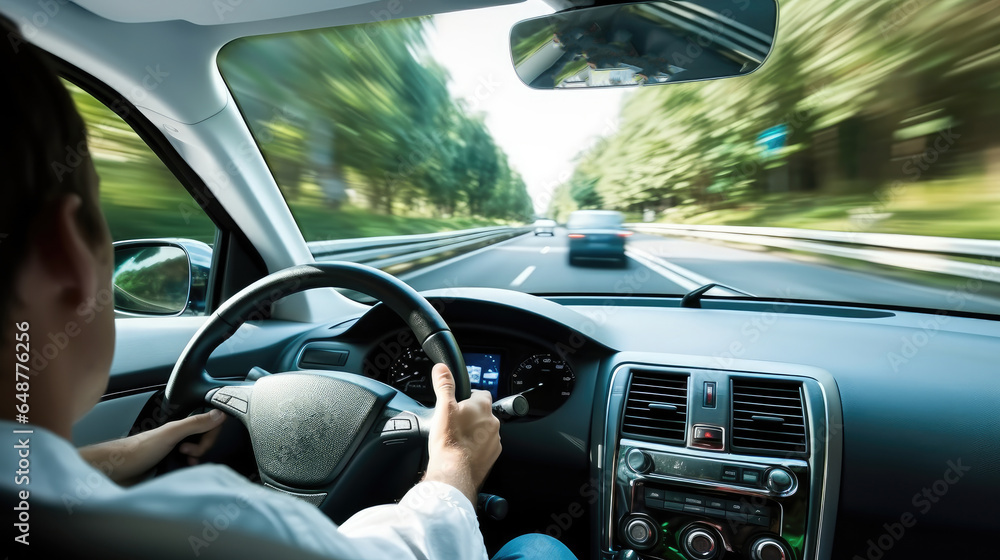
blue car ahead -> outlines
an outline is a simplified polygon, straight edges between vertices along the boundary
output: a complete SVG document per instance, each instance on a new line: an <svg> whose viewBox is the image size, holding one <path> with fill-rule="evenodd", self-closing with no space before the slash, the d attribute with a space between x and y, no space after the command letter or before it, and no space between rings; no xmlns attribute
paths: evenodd
<svg viewBox="0 0 1000 560"><path fill-rule="evenodd" d="M569 264L574 265L584 258L609 259L625 264L627 260L625 253L625 241L633 233L624 228L624 215L618 211L596 210L580 210L571 213L567 223L567 229L569 241Z"/></svg>

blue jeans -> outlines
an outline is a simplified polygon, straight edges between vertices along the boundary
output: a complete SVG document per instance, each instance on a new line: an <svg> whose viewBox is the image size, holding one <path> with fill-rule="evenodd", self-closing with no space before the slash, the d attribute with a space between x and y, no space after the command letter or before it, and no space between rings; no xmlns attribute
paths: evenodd
<svg viewBox="0 0 1000 560"><path fill-rule="evenodd" d="M536 533L531 533L520 536L506 543L491 560L577 560L574 554L564 545L559 541L547 535Z"/></svg>

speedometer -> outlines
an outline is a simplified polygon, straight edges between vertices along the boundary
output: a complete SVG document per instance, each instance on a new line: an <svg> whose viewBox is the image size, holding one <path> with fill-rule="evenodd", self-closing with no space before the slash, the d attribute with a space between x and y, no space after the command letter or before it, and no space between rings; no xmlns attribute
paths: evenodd
<svg viewBox="0 0 1000 560"><path fill-rule="evenodd" d="M529 414L538 415L550 412L562 405L570 397L575 381L575 377L567 361L549 354L538 354L530 357L522 362L511 375L510 382L510 394L521 393L527 399L530 406Z"/></svg>

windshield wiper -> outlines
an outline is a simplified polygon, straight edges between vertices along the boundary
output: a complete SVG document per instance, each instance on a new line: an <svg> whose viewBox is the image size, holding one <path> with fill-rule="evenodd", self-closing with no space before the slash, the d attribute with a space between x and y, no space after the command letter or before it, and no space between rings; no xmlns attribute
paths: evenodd
<svg viewBox="0 0 1000 560"><path fill-rule="evenodd" d="M745 291L737 289L727 285L719 283L708 283L697 288L689 292L683 296L680 302L680 307L693 308L701 308L701 301L704 294L714 288L722 288L736 293L755 298L755 295Z"/></svg>

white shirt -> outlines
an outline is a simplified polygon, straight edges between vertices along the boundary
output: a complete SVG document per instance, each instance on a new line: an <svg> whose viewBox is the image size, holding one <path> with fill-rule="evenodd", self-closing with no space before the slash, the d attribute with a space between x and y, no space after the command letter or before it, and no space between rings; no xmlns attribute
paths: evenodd
<svg viewBox="0 0 1000 560"><path fill-rule="evenodd" d="M250 482L226 466L202 465L178 470L128 488L119 487L103 473L114 465L97 465L100 470L84 461L70 442L43 428L0 420L0 437L3 441L0 453L0 484L5 495L28 489L32 503L41 500L64 505L71 514L93 511L130 512L171 519L212 520L240 531L270 538L338 560L371 559L488 559L474 508L466 496L450 485L438 482L422 482L413 487L398 504L376 506L360 511L338 527L316 507L298 499ZM17 475L19 456L26 447L30 464L27 480ZM189 542L196 553L201 545L196 536ZM33 430L32 434L18 434L14 430Z"/></svg>

